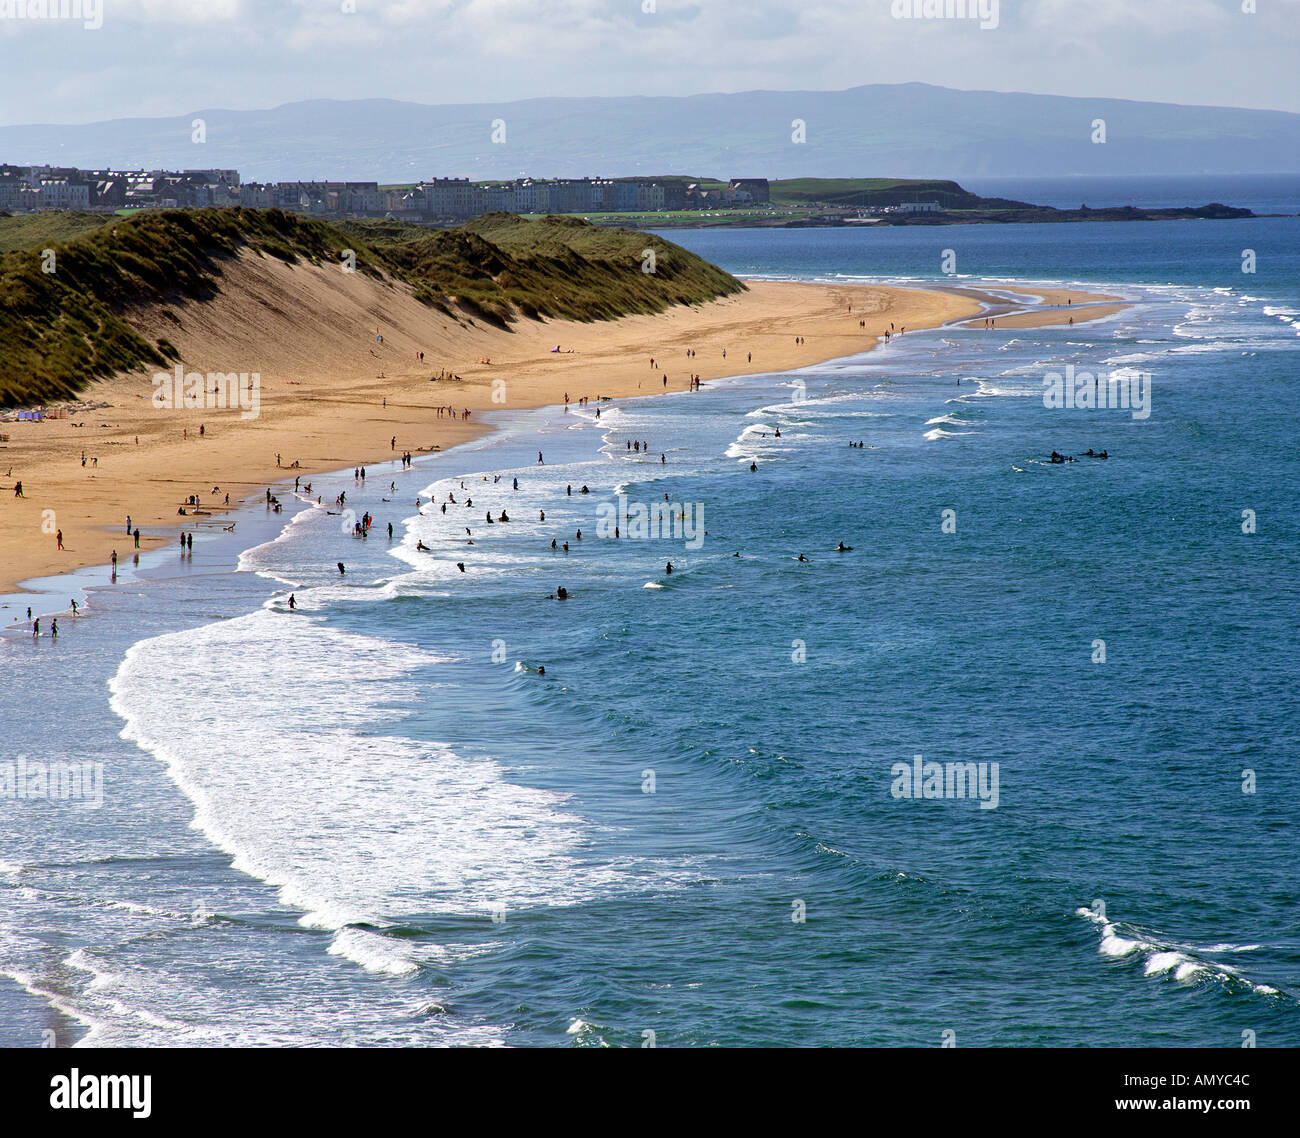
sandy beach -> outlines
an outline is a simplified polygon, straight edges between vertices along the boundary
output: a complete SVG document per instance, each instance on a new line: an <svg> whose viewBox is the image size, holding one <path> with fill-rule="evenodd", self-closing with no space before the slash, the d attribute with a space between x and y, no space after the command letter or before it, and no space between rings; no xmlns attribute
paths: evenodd
<svg viewBox="0 0 1300 1138"><path fill-rule="evenodd" d="M919 330L979 313L976 290L952 291L754 281L744 294L703 305L591 324L522 320L510 330L458 322L419 303L402 286L328 268L243 257L233 286L212 301L137 315L136 326L177 345L186 371L259 374L258 416L244 419L239 408L159 408L154 404L154 368L90 385L68 417L0 424L0 549L0 592L29 579L109 562L114 550L125 565L136 550L125 520L141 530L140 550L177 541L178 532L220 526L227 494L231 508L276 482L448 448L487 429L478 416L484 411L688 390L692 374L706 382L720 377L792 369L868 350L891 328ZM1053 309L1025 315L1043 324L1097 317L1122 304L1069 311L1054 306L1119 300L1085 293L1023 289ZM191 494L209 514L192 515Z"/></svg>

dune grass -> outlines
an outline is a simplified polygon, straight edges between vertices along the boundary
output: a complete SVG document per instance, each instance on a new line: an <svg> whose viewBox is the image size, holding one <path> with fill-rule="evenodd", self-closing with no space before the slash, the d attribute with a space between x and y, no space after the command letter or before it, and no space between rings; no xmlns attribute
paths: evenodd
<svg viewBox="0 0 1300 1138"><path fill-rule="evenodd" d="M521 315L589 321L663 310L680 303L700 303L744 289L739 281L709 263L655 236L594 226L573 217L551 217L532 222L505 214L486 215L459 229L435 231L401 222L382 221L329 224L276 210L210 209L148 211L85 228L70 215L38 214L22 240L36 235L35 242L0 256L0 408L73 398L92 380L150 364L165 365L177 352L166 340L151 342L132 324L132 316L148 307L218 296L241 251L285 260L340 263L344 250L354 251L357 271L407 281L421 300L460 319L478 319L504 328ZM54 272L47 272L43 249L54 250ZM648 250L653 251L653 272L644 272Z"/></svg>

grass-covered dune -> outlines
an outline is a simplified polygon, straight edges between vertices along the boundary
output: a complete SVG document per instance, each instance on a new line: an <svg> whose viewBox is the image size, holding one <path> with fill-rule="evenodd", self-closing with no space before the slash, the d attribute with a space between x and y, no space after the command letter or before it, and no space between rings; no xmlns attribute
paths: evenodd
<svg viewBox="0 0 1300 1138"><path fill-rule="evenodd" d="M374 244L389 271L413 284L422 300L448 311L455 307L502 327L518 315L584 321L613 318L634 313L657 313L677 304L695 304L740 291L745 286L719 268L657 236L597 226L575 217L553 216L532 220L499 212L481 216L456 229L435 231L413 227L393 234L390 222L344 224L343 229Z"/></svg>
<svg viewBox="0 0 1300 1138"><path fill-rule="evenodd" d="M69 220L73 215L38 215L39 226L25 218L0 218L0 239L31 241L0 256L0 407L74 397L91 380L175 358L177 350L166 340L151 341L139 332L131 317L183 300L203 302L239 285L240 255L267 256L289 263L339 263L345 249L355 252L357 270L409 285L419 299L456 319L480 319L506 328L515 318L540 316L588 321L663 310L673 305L701 303L743 290L741 282L695 255L651 235L596 227L573 217L550 217L532 222L505 214L486 215L459 229L437 231L393 221L329 224L276 210L209 209L148 211L87 228ZM653 250L654 273L643 272L646 250ZM32 225L20 239L15 221ZM304 314L304 336L311 336L309 312Z"/></svg>

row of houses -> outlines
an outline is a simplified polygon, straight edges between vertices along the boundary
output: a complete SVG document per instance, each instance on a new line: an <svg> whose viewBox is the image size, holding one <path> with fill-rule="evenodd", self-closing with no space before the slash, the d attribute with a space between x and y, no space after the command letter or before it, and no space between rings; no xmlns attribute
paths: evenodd
<svg viewBox="0 0 1300 1138"><path fill-rule="evenodd" d="M0 209L15 212L48 209L88 211L110 211L124 208L240 205L240 178L236 170L144 171L90 170L68 167L0 165Z"/></svg>
<svg viewBox="0 0 1300 1138"><path fill-rule="evenodd" d="M647 180L590 178L545 180L522 178L499 182L472 182L467 178L436 178L407 187L381 188L377 182L329 181L242 183L236 170L122 171L0 165L0 210L15 212L52 209L95 212L134 208L199 208L219 206L274 208L320 216L347 217L395 217L419 221L464 220L487 212L538 213L647 212L768 203L768 179L743 178L707 186L680 179Z"/></svg>

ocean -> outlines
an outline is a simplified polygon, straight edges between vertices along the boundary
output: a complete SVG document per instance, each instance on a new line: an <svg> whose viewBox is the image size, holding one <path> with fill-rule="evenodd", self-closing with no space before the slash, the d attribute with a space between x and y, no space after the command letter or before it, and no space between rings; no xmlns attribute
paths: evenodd
<svg viewBox="0 0 1300 1138"><path fill-rule="evenodd" d="M694 393L496 415L497 433L434 457L312 479L322 507L280 485L284 514L247 502L234 533L202 533L190 560L164 548L109 584L104 570L48 583L54 608L85 600L58 640L3 637L9 760L102 764L102 801L0 798L0 1043L105 1045L978 1046L1300 1046L1297 678L1300 674L1295 363L1300 323L1300 220L858 230L697 230L667 236L736 273L758 278L958 285L1051 282L1119 292L1136 307L1092 324L1036 329L941 328L800 371L723 380ZM1044 406L1043 375L1074 372L1151 376L1147 409ZM378 523L362 541L331 505L339 492ZM5 626L31 601L6 597Z"/></svg>

